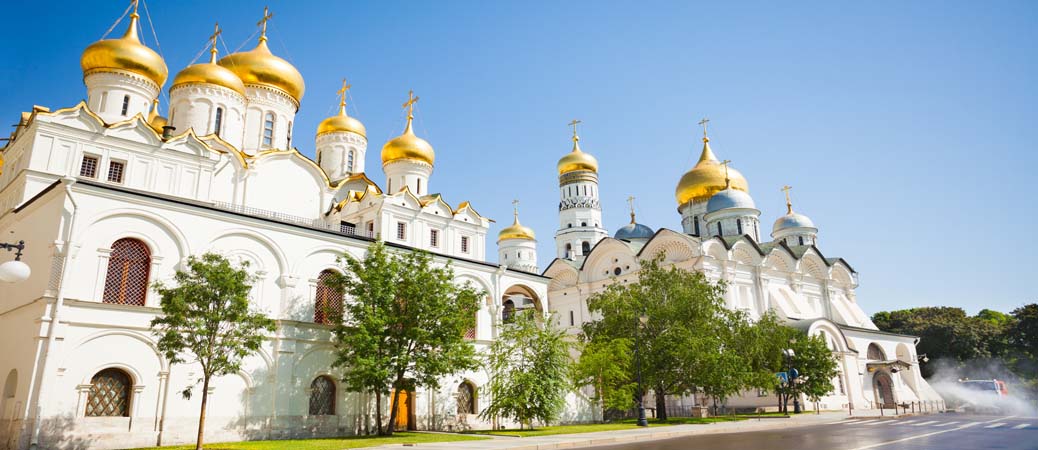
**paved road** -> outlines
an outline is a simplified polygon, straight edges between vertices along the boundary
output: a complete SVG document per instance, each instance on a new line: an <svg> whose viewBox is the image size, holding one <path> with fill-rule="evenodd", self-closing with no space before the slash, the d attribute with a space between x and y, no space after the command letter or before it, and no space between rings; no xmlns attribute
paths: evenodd
<svg viewBox="0 0 1038 450"><path fill-rule="evenodd" d="M949 450L959 449L968 450L991 449L1014 450L1038 450L1038 417L985 416L954 414L939 414L895 419L848 419L817 425L785 429L693 436L662 440L598 447L603 450L745 450L756 449L779 450Z"/></svg>

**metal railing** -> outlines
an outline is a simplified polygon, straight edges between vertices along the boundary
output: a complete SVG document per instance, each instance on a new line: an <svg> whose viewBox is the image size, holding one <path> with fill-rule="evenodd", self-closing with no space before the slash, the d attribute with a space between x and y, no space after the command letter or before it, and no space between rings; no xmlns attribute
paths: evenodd
<svg viewBox="0 0 1038 450"><path fill-rule="evenodd" d="M314 219L273 211L221 202L214 202L214 206L219 209L249 216L268 219L284 223L331 231L346 235L374 238L374 233L366 230L358 232L356 225L346 222L332 223L320 218Z"/></svg>

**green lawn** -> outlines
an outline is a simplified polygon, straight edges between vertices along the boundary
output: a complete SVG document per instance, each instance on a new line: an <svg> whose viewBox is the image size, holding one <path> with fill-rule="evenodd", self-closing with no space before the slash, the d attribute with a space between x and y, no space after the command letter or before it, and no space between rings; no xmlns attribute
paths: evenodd
<svg viewBox="0 0 1038 450"><path fill-rule="evenodd" d="M207 444L203 447L208 450L278 450L282 449L303 450L333 450L368 447L390 444L425 443L479 440L488 438L473 436L466 436L454 434L439 434L404 432L396 432L392 437L362 436L355 437L295 440L248 441L231 443L221 443ZM194 444L186 445L157 447L135 450L194 450Z"/></svg>
<svg viewBox="0 0 1038 450"><path fill-rule="evenodd" d="M519 437L528 437L565 434L634 429L639 428L636 424L636 418L614 423L562 425L543 427L532 429L478 430L468 431L467 434L477 434ZM664 422L653 420L649 421L649 427L656 427L683 424L701 424L730 421L745 420L740 418L718 417L713 418L671 418Z"/></svg>

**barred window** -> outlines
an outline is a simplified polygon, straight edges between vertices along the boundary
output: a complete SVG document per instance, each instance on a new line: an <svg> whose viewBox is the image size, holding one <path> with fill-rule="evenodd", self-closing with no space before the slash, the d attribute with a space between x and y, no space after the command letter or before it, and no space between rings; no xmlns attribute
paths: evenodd
<svg viewBox="0 0 1038 450"><path fill-rule="evenodd" d="M325 270L320 273L316 290L314 317L314 322L322 324L332 324L341 319L343 312L343 307L344 293L339 289L329 284L338 274L331 270Z"/></svg>
<svg viewBox="0 0 1038 450"><path fill-rule="evenodd" d="M397 239L400 240L405 240L406 238L406 224L402 222L398 222L397 225Z"/></svg>
<svg viewBox="0 0 1038 450"><path fill-rule="evenodd" d="M123 181L125 169L125 162L111 160L109 166L107 180L110 182L118 183L122 183Z"/></svg>
<svg viewBox="0 0 1038 450"><path fill-rule="evenodd" d="M465 381L459 385L457 393L457 415L468 414L476 414L477 409L476 404L475 387L471 382Z"/></svg>
<svg viewBox="0 0 1038 450"><path fill-rule="evenodd" d="M129 417L131 379L127 373L119 369L109 368L99 372L92 377L90 390L88 394L85 415L91 417Z"/></svg>
<svg viewBox="0 0 1038 450"><path fill-rule="evenodd" d="M130 95L125 95L123 99L123 101L121 111L121 115L123 116L127 116L130 99Z"/></svg>
<svg viewBox="0 0 1038 450"><path fill-rule="evenodd" d="M346 170L351 173L354 172L354 162L355 156L354 149L353 151L352 149L348 151L347 164Z"/></svg>
<svg viewBox="0 0 1038 450"><path fill-rule="evenodd" d="M263 129L262 140L262 146L267 149L273 145L274 123L274 115L268 112L265 116Z"/></svg>
<svg viewBox="0 0 1038 450"><path fill-rule="evenodd" d="M464 254L469 252L469 237L465 236L461 236L461 250Z"/></svg>
<svg viewBox="0 0 1038 450"><path fill-rule="evenodd" d="M93 178L97 178L97 170L99 163L99 157L94 155L84 155L82 160L80 172L80 176L84 177Z"/></svg>
<svg viewBox="0 0 1038 450"><path fill-rule="evenodd" d="M221 134L223 119L223 108L219 107L215 111L214 129L214 133L218 136L222 135Z"/></svg>
<svg viewBox="0 0 1038 450"><path fill-rule="evenodd" d="M335 392L336 390L334 381L329 376L319 376L312 381L310 394L309 409L309 415L335 415Z"/></svg>
<svg viewBox="0 0 1038 450"><path fill-rule="evenodd" d="M147 246L139 240L130 238L123 238L113 243L107 270L104 288L103 303L109 303L144 306L148 287L151 264L151 254Z"/></svg>
<svg viewBox="0 0 1038 450"><path fill-rule="evenodd" d="M433 247L438 247L439 245L438 240L439 230L433 229L434 230L430 230L430 246Z"/></svg>

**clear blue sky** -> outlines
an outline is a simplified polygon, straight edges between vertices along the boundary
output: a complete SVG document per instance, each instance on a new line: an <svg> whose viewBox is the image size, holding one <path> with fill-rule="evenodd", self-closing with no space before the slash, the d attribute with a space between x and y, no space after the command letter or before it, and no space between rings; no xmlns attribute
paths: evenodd
<svg viewBox="0 0 1038 450"><path fill-rule="evenodd" d="M639 221L650 226L681 229L673 193L675 184L700 153L698 119L710 117L713 150L744 173L762 214L763 233L784 210L781 185L793 184L795 209L812 217L820 229L820 246L825 255L845 257L860 274L859 301L867 312L926 305L954 305L974 312L985 307L1006 310L1038 300L1036 224L1038 187L1038 2L583 2L304 2L272 1L271 49L297 66L308 86L296 124L293 144L312 157L315 124L335 110L335 93L343 76L353 83L351 112L368 127L370 176L382 183L378 152L383 142L401 131L404 115L400 107L410 87L421 97L416 130L436 148L437 163L430 186L453 204L470 199L480 212L497 220L490 237L510 222L512 198L520 198L522 221L537 230L542 267L554 256L553 235L557 226L556 160L570 150L568 120L582 118L582 147L599 159L604 220L611 232L627 222L625 197L636 195ZM86 96L78 63L81 50L99 38L125 8L124 1L8 3L0 35L7 57L0 69L0 112L11 124L35 103L55 108L73 105ZM148 5L171 78L202 50L215 20L222 24L227 45L233 50L255 31L264 2L151 1Z"/></svg>

